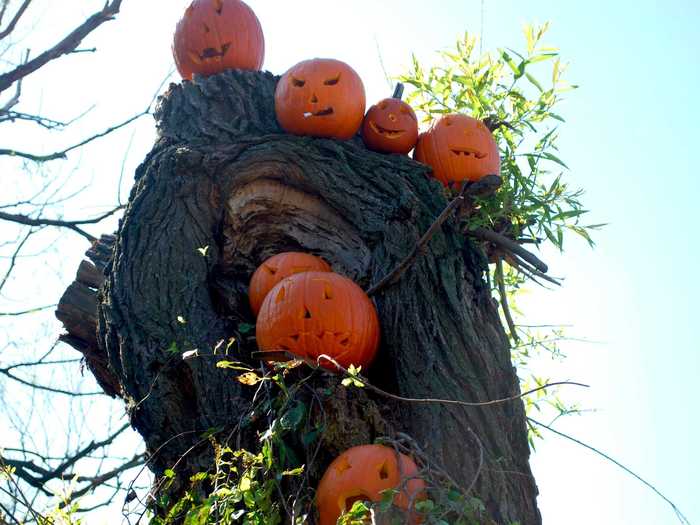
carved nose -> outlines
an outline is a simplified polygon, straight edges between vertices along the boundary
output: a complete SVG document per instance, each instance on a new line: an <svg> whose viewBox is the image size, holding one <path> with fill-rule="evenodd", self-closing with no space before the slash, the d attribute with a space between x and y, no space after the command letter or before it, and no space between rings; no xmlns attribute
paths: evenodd
<svg viewBox="0 0 700 525"><path fill-rule="evenodd" d="M314 104L318 103L318 99L314 92L310 100L310 103Z"/></svg>
<svg viewBox="0 0 700 525"><path fill-rule="evenodd" d="M395 122L397 121L397 118L394 113L390 113L388 117L390 121Z"/></svg>

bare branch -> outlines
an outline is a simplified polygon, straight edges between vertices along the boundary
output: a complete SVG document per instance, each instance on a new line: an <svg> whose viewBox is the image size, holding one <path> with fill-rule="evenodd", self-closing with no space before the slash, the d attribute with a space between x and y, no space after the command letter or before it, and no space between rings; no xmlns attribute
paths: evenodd
<svg viewBox="0 0 700 525"><path fill-rule="evenodd" d="M113 19L116 14L118 14L121 6L122 0L113 0L110 2L106 3L103 9L89 17L85 22L78 27L56 45L35 58L0 76L0 94L16 82L41 68L49 62L73 51L79 46L83 39L105 22Z"/></svg>
<svg viewBox="0 0 700 525"><path fill-rule="evenodd" d="M67 221L58 219L34 218L20 214L12 214L0 211L0 220L4 220L20 224L31 226L51 226L67 228L83 236L91 242L97 240L96 238L83 230L79 226L83 225L96 224L113 215L124 208L124 205L116 207L100 216L91 219L71 221Z"/></svg>
<svg viewBox="0 0 700 525"><path fill-rule="evenodd" d="M23 15L30 4L32 0L25 0L18 10L13 18L10 22L6 29L0 32L0 41L10 35L15 28L20 19ZM6 5L3 9L3 15L5 10Z"/></svg>
<svg viewBox="0 0 700 525"><path fill-rule="evenodd" d="M497 283L501 301L500 301L505 318L508 325L511 336L515 343L519 343L519 339L513 319L510 311L504 279L503 258L499 256L497 262L495 279Z"/></svg>
<svg viewBox="0 0 700 525"><path fill-rule="evenodd" d="M0 114L7 112L19 102L21 94L22 88L22 78L17 82L16 89L14 96L5 104L5 106L0 110ZM27 50L24 57L22 61L23 64L27 62L29 55L29 51Z"/></svg>
<svg viewBox="0 0 700 525"><path fill-rule="evenodd" d="M486 177L475 183L465 183L457 197L452 201L448 205L442 212L414 247L410 254L403 260L388 274L377 283L369 288L367 294L372 295L397 282L409 267L410 268L418 257L424 253L429 243L440 228L465 201L468 196L472 196L481 195L495 191L501 184L500 176L492 175Z"/></svg>
<svg viewBox="0 0 700 525"><path fill-rule="evenodd" d="M504 249L511 252L527 262L543 273L547 273L549 267L533 254L524 248L517 242L507 237L489 229L479 227L472 230L465 230L466 235L494 244L500 248Z"/></svg>
<svg viewBox="0 0 700 525"><path fill-rule="evenodd" d="M68 153L92 142L97 139L104 137L130 124L136 120L146 115L150 114L150 105L148 109L133 116L122 122L88 138L63 150L44 155L38 155L19 151L11 149L0 149L0 156L10 156L22 158L35 162L40 163L61 159L66 159Z"/></svg>
<svg viewBox="0 0 700 525"><path fill-rule="evenodd" d="M579 440L569 435L554 429L552 427L528 417L527 418L528 422L538 426L544 428L557 435L575 443L591 451L607 460L635 478L649 488L668 504L670 505L679 521L684 524L691 525L688 520L674 503L663 494L655 487L630 469L608 455L598 449Z"/></svg>
<svg viewBox="0 0 700 525"><path fill-rule="evenodd" d="M35 231L30 229L30 230L24 237L17 245L11 257L9 266L4 276L0 281L0 290L1 292L8 281L16 264L17 257L26 243Z"/></svg>
<svg viewBox="0 0 700 525"><path fill-rule="evenodd" d="M252 353L252 357L262 359L281 359L301 362L312 368L327 373L334 374L319 364L323 361L332 364L337 370L348 378L360 383L369 390L388 398L403 402L422 404L441 404L456 405L466 407L484 407L502 404L523 398L531 394L558 386L566 385L590 388L590 385L568 381L555 382L546 384L519 394L500 399L477 402L471 402L456 400L429 398L408 398L387 392L373 385L360 374L353 374L330 356L323 354L315 360L302 358L285 350L277 351L257 351Z"/></svg>
<svg viewBox="0 0 700 525"><path fill-rule="evenodd" d="M31 314L50 309L54 308L58 305L53 304L52 305L48 305L34 308L22 311L16 312L0 312L0 317L19 317L19 316Z"/></svg>

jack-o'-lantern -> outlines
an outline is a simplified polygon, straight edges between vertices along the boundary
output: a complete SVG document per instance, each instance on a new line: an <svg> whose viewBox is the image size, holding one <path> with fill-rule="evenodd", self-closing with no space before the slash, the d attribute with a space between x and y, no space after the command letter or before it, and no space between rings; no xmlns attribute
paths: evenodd
<svg viewBox="0 0 700 525"><path fill-rule="evenodd" d="M331 268L325 261L318 257L309 254L296 252L284 252L271 257L260 265L251 278L249 289L249 301L253 313L257 315L268 292L278 283L285 278L295 274L311 271L332 272Z"/></svg>
<svg viewBox="0 0 700 525"><path fill-rule="evenodd" d="M277 85L275 95L275 109L279 124L287 133L345 140L352 138L358 131L362 123L365 110L365 92L361 77L347 64L339 60L315 58L296 64L281 77Z"/></svg>
<svg viewBox="0 0 700 525"><path fill-rule="evenodd" d="M443 117L433 124L430 129L420 135L414 154L415 159L432 167L434 176L447 186L450 182L476 181L488 175L500 175L500 159L498 146L491 132L482 121L460 114L451 114Z"/></svg>
<svg viewBox="0 0 700 525"><path fill-rule="evenodd" d="M229 69L259 70L263 64L265 47L263 32L258 19L250 7L240 0L194 0L187 9L176 27L173 45L173 53L178 70L184 79L191 79L194 74L208 76Z"/></svg>
<svg viewBox="0 0 700 525"><path fill-rule="evenodd" d="M293 275L282 280L267 294L259 313L256 326L256 339L261 351L277 353L286 351L299 357L316 361L320 355L328 355L345 368L352 364L365 367L374 359L379 343L379 320L373 303L361 288L351 280L335 273L315 272L306 272ZM331 362L322 360L319 364L330 370L337 370Z"/></svg>
<svg viewBox="0 0 700 525"><path fill-rule="evenodd" d="M398 454L391 448L380 445L363 445L349 449L336 458L327 469L317 488L316 503L319 513L319 525L335 525L339 516L344 512L350 510L356 501L380 501L384 490L403 489L394 497L393 504L405 510L409 510L409 505L420 499L426 487L424 481L416 477L419 469L411 458L403 454ZM420 523L415 511L411 517L411 523Z"/></svg>
<svg viewBox="0 0 700 525"><path fill-rule="evenodd" d="M416 115L412 107L400 99L403 92L403 85L399 83L393 97L385 99L370 108L364 120L362 130L362 137L365 144L370 150L386 153L408 154L415 146L418 136L418 124Z"/></svg>

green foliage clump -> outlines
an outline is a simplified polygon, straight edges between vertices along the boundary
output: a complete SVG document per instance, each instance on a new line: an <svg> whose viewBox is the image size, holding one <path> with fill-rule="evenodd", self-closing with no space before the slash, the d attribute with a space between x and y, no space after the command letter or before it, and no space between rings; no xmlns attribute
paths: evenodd
<svg viewBox="0 0 700 525"><path fill-rule="evenodd" d="M276 525L291 522L295 525L305 523L311 506L311 496L307 488L304 465L290 442L299 438L306 445L314 444L320 432L309 420L308 408L298 395L305 381L297 382L288 387L285 380L294 363L276 365L275 370L261 375L244 363L225 361L218 361L217 367L237 371L237 382L260 389L259 401L254 405L247 419L240 426L248 426L264 420L259 432L260 451L255 453L245 449L234 450L230 445L218 443L217 437L224 435L224 429L214 429L205 436L211 444L214 452L214 471L197 473L190 478L187 490L175 502L171 499L169 490L177 479L174 470L166 470L164 474L165 482L160 489L157 501L158 513L151 521L151 525L167 525L183 523L187 525Z"/></svg>
<svg viewBox="0 0 700 525"><path fill-rule="evenodd" d="M477 38L466 34L457 44L455 50L441 52L441 64L425 69L414 56L412 69L400 79L414 88L409 99L426 122L449 113L464 113L485 121L492 127L500 149L502 185L494 196L478 199L475 208L464 221L465 232L485 227L524 246L539 246L548 241L561 252L568 234L580 236L593 247L592 232L604 225L581 222L587 212L581 201L583 191L570 185L568 168L558 152L559 127L564 121L559 109L566 93L577 88L564 80L565 70L558 49L542 44L549 24L539 27L525 26L525 50L500 49L495 53L477 53ZM509 329L514 363L518 366L523 391L549 382L528 369L532 357L545 353L556 359L564 358L557 343L567 338L560 326L541 331L517 322L522 316L516 301L527 283L553 280L524 261L486 242L487 253L492 263L488 275L493 294L500 297L503 322ZM577 407L565 405L555 392L549 391L525 399L527 410L542 410L542 402L557 415L579 412Z"/></svg>
<svg viewBox="0 0 700 525"><path fill-rule="evenodd" d="M501 123L495 132L501 151L503 185L495 197L482 200L477 212L469 218L470 226L482 226L503 230L515 239L526 239L537 242L544 236L561 250L566 232L578 234L593 244L589 232L601 225L584 225L579 221L586 212L580 200L583 190L570 188L564 176L568 166L559 158L557 149L558 127L564 120L557 111L565 93L576 88L563 80L564 69L557 49L543 46L541 41L548 27L545 23L541 28L525 27L527 45L524 54L511 49L476 56L476 38L468 34L456 44L456 50L442 52L443 63L425 70L414 56L412 70L400 79L415 88L408 99L427 122L448 113L465 113L494 124ZM545 65L549 65L547 83L536 78Z"/></svg>

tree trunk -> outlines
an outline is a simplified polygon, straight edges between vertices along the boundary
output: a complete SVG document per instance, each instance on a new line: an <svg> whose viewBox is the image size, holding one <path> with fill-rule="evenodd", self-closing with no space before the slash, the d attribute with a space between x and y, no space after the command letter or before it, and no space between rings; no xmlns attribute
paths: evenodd
<svg viewBox="0 0 700 525"><path fill-rule="evenodd" d="M267 257L286 250L314 252L366 289L390 272L411 250L447 204L442 186L427 176L428 168L403 156L374 154L357 138L344 142L283 134L275 120L273 94L277 79L268 73L229 72L173 86L161 100L157 115L160 140L139 169L99 297L97 341L130 411L132 423L145 440L152 468L157 475L172 467L183 476L212 467L212 453L202 434L211 429L233 429L240 446L256 447L255 427L244 425L256 389L235 382L231 372L214 366L220 359L251 362L252 336L243 333L242 323L255 323L247 302L247 285L254 269ZM396 283L373 296L381 320L382 340L379 357L368 372L370 382L384 391L410 398L439 398L478 402L510 397L520 392L507 341L485 279L486 261L480 248L460 236L457 221L450 220L437 232L425 251ZM480 523L532 525L541 523L536 503L537 489L530 470L524 409L521 400L489 406L468 408L437 403L398 402L367 389L344 388L339 378L318 372L313 381L314 392L325 392L319 404L325 423L318 453L307 457L308 481L313 488L329 462L343 449L399 432L407 434L458 483L486 505ZM195 350L199 357L183 360L182 353Z"/></svg>

